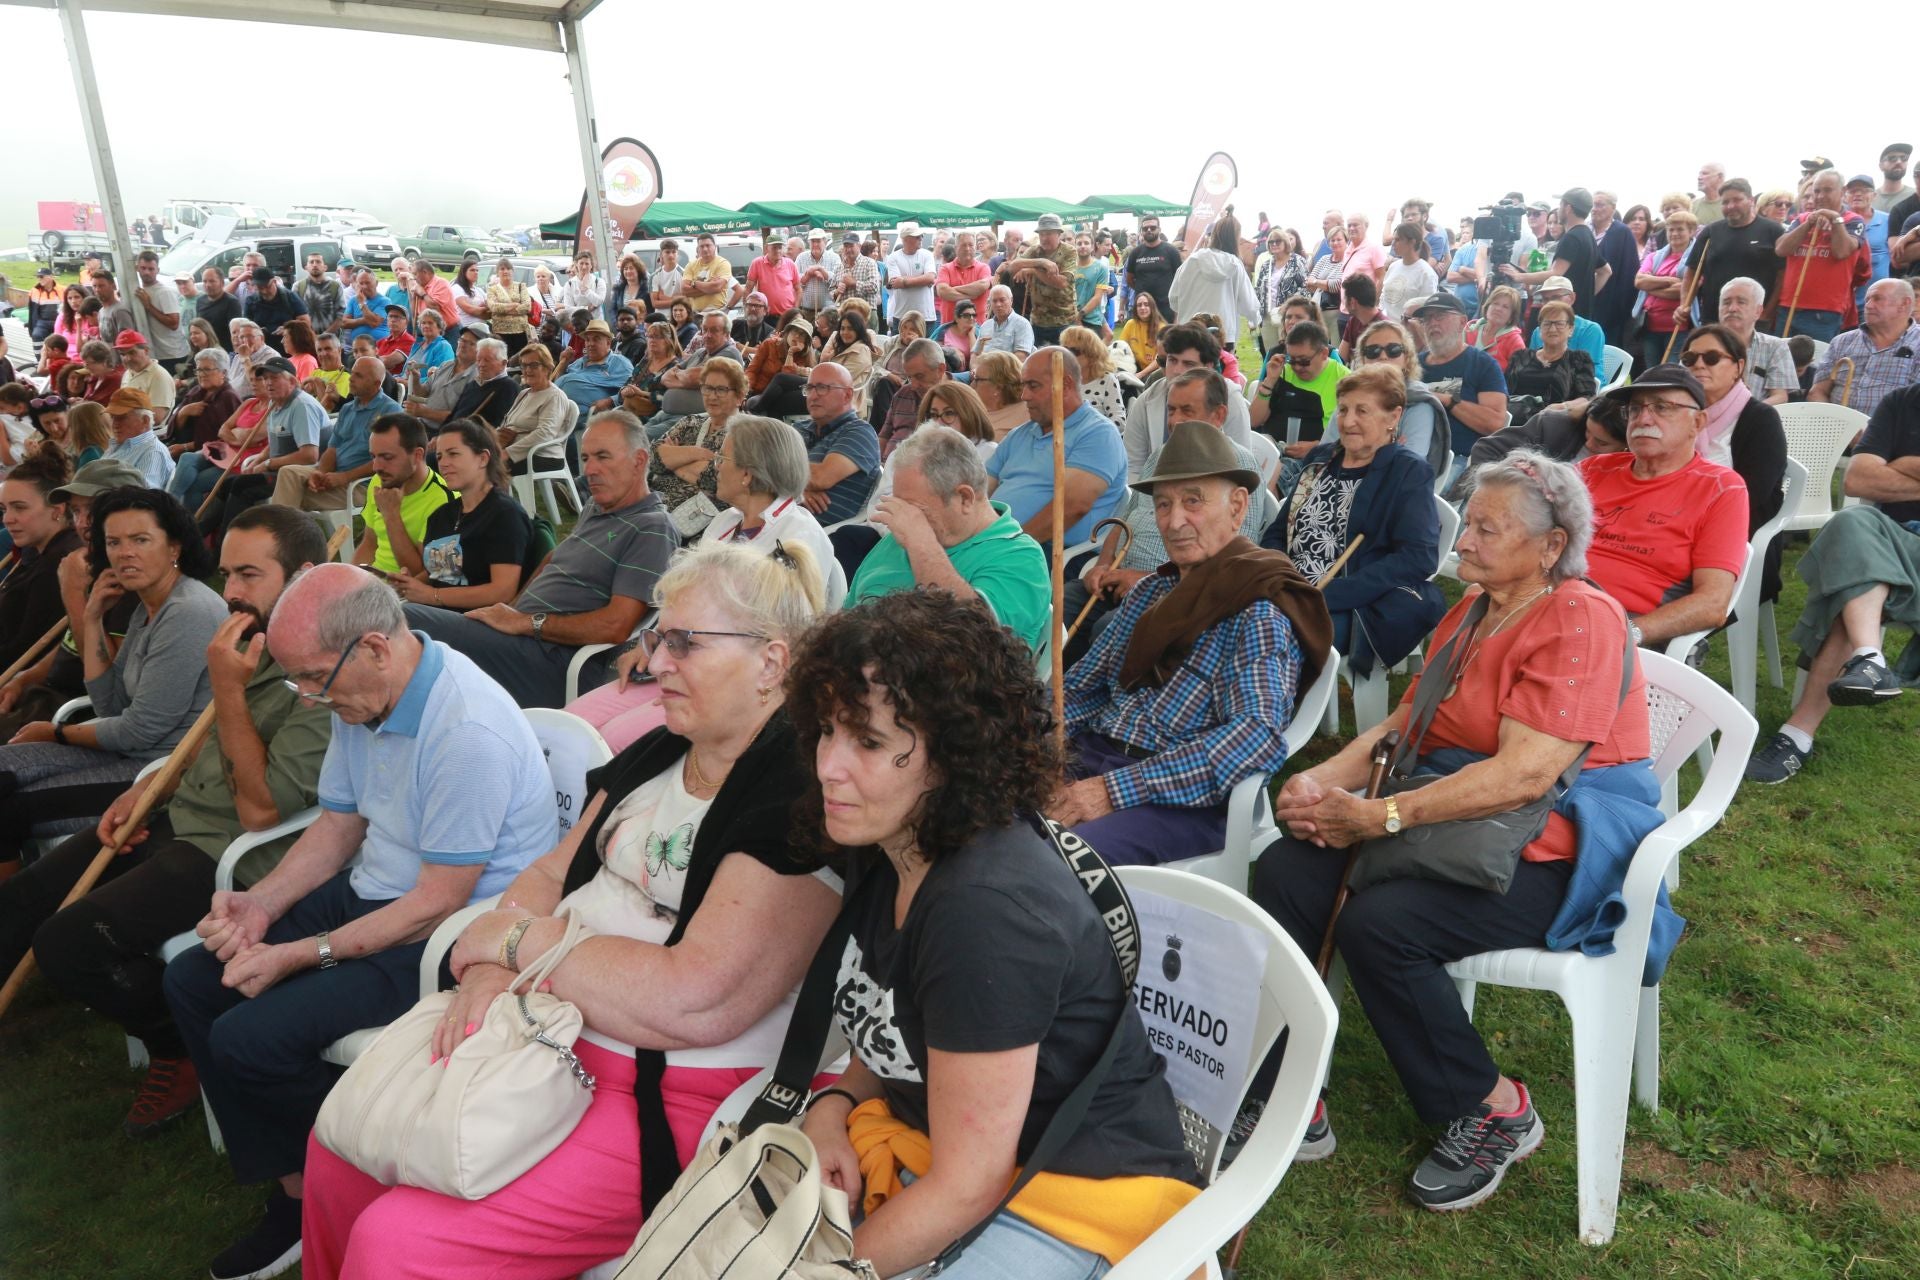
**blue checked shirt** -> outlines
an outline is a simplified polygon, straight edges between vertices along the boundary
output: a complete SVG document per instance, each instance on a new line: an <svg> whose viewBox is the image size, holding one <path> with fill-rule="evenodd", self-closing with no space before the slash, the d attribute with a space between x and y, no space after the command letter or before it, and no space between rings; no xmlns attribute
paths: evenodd
<svg viewBox="0 0 1920 1280"><path fill-rule="evenodd" d="M1123 691L1118 678L1134 630L1146 610L1173 590L1179 579L1170 567L1138 582L1089 652L1065 676L1067 732L1093 731L1154 754L1104 776L1109 796L1116 809L1149 804L1201 808L1226 802L1234 785L1249 775L1277 771L1287 758L1284 732L1292 717L1301 667L1300 650L1289 621L1272 602L1260 601L1207 629L1166 684Z"/></svg>
<svg viewBox="0 0 1920 1280"><path fill-rule="evenodd" d="M1837 403L1843 388L1848 391L1847 405L1869 415L1888 392L1920 382L1920 323L1910 323L1902 334L1888 347L1876 350L1864 327L1846 331L1836 337L1815 364L1815 382L1833 379L1828 398ZM1839 361L1849 357L1855 362L1850 384L1846 368L1834 374Z"/></svg>

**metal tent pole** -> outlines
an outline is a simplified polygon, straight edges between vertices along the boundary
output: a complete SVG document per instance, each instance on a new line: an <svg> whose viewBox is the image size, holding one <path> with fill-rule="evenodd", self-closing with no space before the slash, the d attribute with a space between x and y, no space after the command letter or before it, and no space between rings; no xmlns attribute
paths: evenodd
<svg viewBox="0 0 1920 1280"><path fill-rule="evenodd" d="M112 269L123 293L130 293L134 251L129 230L129 221L122 203L107 128L98 92L81 0L56 0L79 100L86 142L93 169L97 193L105 213L113 255Z"/></svg>
<svg viewBox="0 0 1920 1280"><path fill-rule="evenodd" d="M587 196L586 214L593 229L593 253L603 281L609 289L615 279L611 240L611 225L608 215L599 144L594 116L592 95L578 18L566 17L559 22L564 42Z"/></svg>

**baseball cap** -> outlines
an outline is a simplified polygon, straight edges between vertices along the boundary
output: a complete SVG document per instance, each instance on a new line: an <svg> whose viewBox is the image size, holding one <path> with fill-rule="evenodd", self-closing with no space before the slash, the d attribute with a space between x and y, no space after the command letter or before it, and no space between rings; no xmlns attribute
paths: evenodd
<svg viewBox="0 0 1920 1280"><path fill-rule="evenodd" d="M1833 162L1827 157L1819 155L1810 158L1801 160L1800 164L1804 172L1810 173L1834 167Z"/></svg>
<svg viewBox="0 0 1920 1280"><path fill-rule="evenodd" d="M141 410L152 411L152 403L147 394L137 388L123 387L114 392L106 404L106 409L110 415L118 415Z"/></svg>
<svg viewBox="0 0 1920 1280"><path fill-rule="evenodd" d="M817 240L825 241L828 238L827 233L824 229L818 228L812 228L807 235L807 240L810 242Z"/></svg>
<svg viewBox="0 0 1920 1280"><path fill-rule="evenodd" d="M1538 286L1538 292L1542 293L1556 291L1574 292L1573 284L1566 276L1555 275L1549 277Z"/></svg>
<svg viewBox="0 0 1920 1280"><path fill-rule="evenodd" d="M1844 185L1846 187L1851 187L1857 185L1872 187L1875 183L1874 179L1866 175L1854 175L1848 179Z"/></svg>
<svg viewBox="0 0 1920 1280"><path fill-rule="evenodd" d="M337 266L342 267L354 267L357 265L351 257L343 255L338 261Z"/></svg>
<svg viewBox="0 0 1920 1280"><path fill-rule="evenodd" d="M148 346L147 339L136 330L132 329L125 329L117 336L114 343L115 349L122 350Z"/></svg>
<svg viewBox="0 0 1920 1280"><path fill-rule="evenodd" d="M1406 308L1405 315L1419 315L1431 311L1445 311L1464 316L1471 314L1464 302L1455 294L1444 292L1439 292L1417 301Z"/></svg>
<svg viewBox="0 0 1920 1280"><path fill-rule="evenodd" d="M1894 152L1899 152L1911 155L1914 149L1911 143L1895 142L1884 147L1879 157L1884 160L1886 156Z"/></svg>
<svg viewBox="0 0 1920 1280"><path fill-rule="evenodd" d="M384 309L388 313L392 313L397 312L403 316L408 315L408 310L405 304L395 301L389 301Z"/></svg>
<svg viewBox="0 0 1920 1280"><path fill-rule="evenodd" d="M68 483L52 491L49 498L58 501L70 496L93 497L109 490L126 487L143 488L145 484L143 475L130 464L120 458L100 458L80 466Z"/></svg>
<svg viewBox="0 0 1920 1280"><path fill-rule="evenodd" d="M763 292L756 290L749 293L743 301L746 303L752 303L757 302L764 307L768 304L768 300Z"/></svg>
<svg viewBox="0 0 1920 1280"><path fill-rule="evenodd" d="M909 237L920 238L923 232L917 221L909 220L899 224L896 234L902 238Z"/></svg>
<svg viewBox="0 0 1920 1280"><path fill-rule="evenodd" d="M1553 207L1548 202L1541 200L1537 200L1527 204L1525 207L1527 212L1532 213L1548 213L1552 211Z"/></svg>
<svg viewBox="0 0 1920 1280"><path fill-rule="evenodd" d="M850 230L843 233L841 244L849 244L858 245L861 241L860 233Z"/></svg>
<svg viewBox="0 0 1920 1280"><path fill-rule="evenodd" d="M255 267L251 274L251 279L256 283L265 283L276 278L274 271L269 267L265 266Z"/></svg>
<svg viewBox="0 0 1920 1280"><path fill-rule="evenodd" d="M1698 407L1704 408L1707 402L1704 390L1695 376L1677 363L1664 363L1654 367L1637 376L1630 385L1615 389L1607 394L1625 397L1644 390L1665 389L1676 389L1684 391Z"/></svg>
<svg viewBox="0 0 1920 1280"><path fill-rule="evenodd" d="M36 277L52 277L56 273L49 267L39 267L36 273Z"/></svg>
<svg viewBox="0 0 1920 1280"><path fill-rule="evenodd" d="M255 366L260 373L295 375L297 371L292 362L281 356L271 356Z"/></svg>

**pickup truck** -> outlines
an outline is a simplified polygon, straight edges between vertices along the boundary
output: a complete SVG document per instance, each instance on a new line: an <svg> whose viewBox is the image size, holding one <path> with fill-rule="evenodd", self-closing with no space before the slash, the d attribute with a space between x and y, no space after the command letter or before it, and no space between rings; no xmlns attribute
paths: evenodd
<svg viewBox="0 0 1920 1280"><path fill-rule="evenodd" d="M490 263L503 256L512 256L518 252L515 246L478 227L449 224L427 224L415 237L401 237L398 242L401 254L410 261L427 260L437 267L456 268L465 260L478 260Z"/></svg>

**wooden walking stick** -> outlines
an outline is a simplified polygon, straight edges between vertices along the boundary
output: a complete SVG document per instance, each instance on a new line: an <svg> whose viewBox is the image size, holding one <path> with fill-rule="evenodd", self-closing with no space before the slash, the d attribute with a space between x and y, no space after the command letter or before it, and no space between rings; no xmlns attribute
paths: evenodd
<svg viewBox="0 0 1920 1280"><path fill-rule="evenodd" d="M1351 894L1348 882L1365 842L1357 842L1348 851L1341 879L1326 926L1316 968L1323 982L1329 972L1335 947L1335 925ZM1391 757L1401 741L1399 731L1395 730L1383 735L1375 744L1371 758L1371 766L1365 799L1380 799Z"/></svg>
<svg viewBox="0 0 1920 1280"><path fill-rule="evenodd" d="M1712 245L1708 243L1702 243L1700 257L1691 274L1691 280L1675 313L1675 325L1661 359L1661 363L1667 363L1670 359L1673 347L1681 332L1683 319L1690 325L1690 312L1704 275L1704 266Z"/></svg>
<svg viewBox="0 0 1920 1280"><path fill-rule="evenodd" d="M1802 270L1796 284L1785 323L1782 327L1779 335L1783 340L1792 336L1792 322L1816 246L1817 231L1810 231L1804 246L1805 252L1800 259ZM1828 240L1832 240L1829 232Z"/></svg>
<svg viewBox="0 0 1920 1280"><path fill-rule="evenodd" d="M327 559L330 563L336 556L351 530L351 522L337 528L330 537L327 544Z"/></svg>
<svg viewBox="0 0 1920 1280"><path fill-rule="evenodd" d="M1095 525L1092 533L1094 541L1099 541L1102 530L1110 526L1116 526L1121 539L1109 567L1116 566L1123 562L1130 549L1134 536L1130 526L1125 520L1117 517L1108 517ZM1066 641L1070 642L1101 596L1092 595L1066 632ZM1065 602L1062 595L1062 607Z"/></svg>
<svg viewBox="0 0 1920 1280"><path fill-rule="evenodd" d="M49 646L57 642L67 629L67 619L64 614L48 631L25 650L0 676L0 687L39 660Z"/></svg>
<svg viewBox="0 0 1920 1280"><path fill-rule="evenodd" d="M263 416L236 448L232 464L220 473L207 497L195 513L196 524L204 516L218 497L226 480L241 463L248 450L266 428L268 418Z"/></svg>
<svg viewBox="0 0 1920 1280"><path fill-rule="evenodd" d="M1363 542L1365 537L1364 532L1356 535L1341 554L1314 583L1315 588L1324 587L1327 583L1333 580Z"/></svg>
<svg viewBox="0 0 1920 1280"><path fill-rule="evenodd" d="M62 901L59 909L63 910L85 896L97 882L134 833L142 829L151 810L171 794L187 767L197 755L214 725L216 708L210 700L199 716L170 754L162 768L155 774L130 812ZM0 1016L4 1013L35 968L33 953L29 950L18 964L0 992Z"/></svg>
<svg viewBox="0 0 1920 1280"><path fill-rule="evenodd" d="M1054 486L1052 501L1052 610L1050 625L1056 627L1064 609L1065 488L1066 484L1063 363L1061 350L1051 352ZM1065 755L1064 642L1057 640L1050 647L1051 670L1056 746Z"/></svg>

